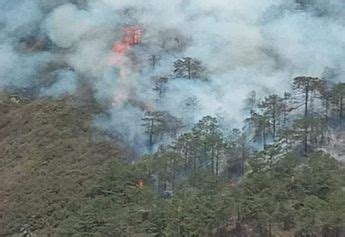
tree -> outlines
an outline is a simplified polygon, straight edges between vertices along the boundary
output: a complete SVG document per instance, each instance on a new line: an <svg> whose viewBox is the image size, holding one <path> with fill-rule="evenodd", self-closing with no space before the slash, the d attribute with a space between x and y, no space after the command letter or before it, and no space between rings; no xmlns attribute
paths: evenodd
<svg viewBox="0 0 345 237"><path fill-rule="evenodd" d="M291 122L289 118L290 113L295 109L292 104L291 101L291 97L292 97L291 93L287 92L284 92L284 96L282 98L282 114L280 130L278 131L279 141L285 144L285 148L286 146L287 150L290 145L291 139L290 141L292 131L290 125Z"/></svg>
<svg viewBox="0 0 345 237"><path fill-rule="evenodd" d="M309 109L310 101L315 98L312 95L312 93L322 91L324 88L324 84L322 80L318 78L302 76L294 78L293 84L293 88L294 90L297 94L297 96L301 96L303 97L302 102L303 107L304 105L304 119L306 120L304 123L304 153L306 157L308 153L308 134L309 124L307 120L309 116Z"/></svg>
<svg viewBox="0 0 345 237"><path fill-rule="evenodd" d="M190 80L193 79L205 79L206 71L206 69L199 60L189 57L185 57L183 58L178 60L174 62L174 73L177 78L185 78Z"/></svg>
<svg viewBox="0 0 345 237"><path fill-rule="evenodd" d="M247 96L244 102L245 104L245 106L244 111L248 113L249 114L253 112L254 111L256 111L258 103L258 101L257 96L255 91L254 90L250 92Z"/></svg>
<svg viewBox="0 0 345 237"><path fill-rule="evenodd" d="M149 137L149 144L148 144L151 150L154 144L155 138L159 136L163 133L164 126L163 125L163 113L159 111L154 111L156 112L146 112L144 118L142 119L144 122L143 126L145 127L145 132Z"/></svg>
<svg viewBox="0 0 345 237"><path fill-rule="evenodd" d="M294 91L298 94L302 95L303 99L302 105L304 105L304 118L308 117L309 113L309 108L310 102L313 98L312 97L312 93L315 92L320 92L324 90L325 83L324 85L324 83L321 79L312 77L308 77L302 76L303 77L298 77L294 78L293 87Z"/></svg>
<svg viewBox="0 0 345 237"><path fill-rule="evenodd" d="M262 160L260 155L251 159L249 163L251 170L242 182L240 189L240 196L238 200L242 217L242 221L246 223L250 223L255 227L255 232L260 233L260 236L269 237L273 236L272 231L272 226L279 223L279 218L281 218L282 214L284 196L287 184L284 178L281 174L274 172L273 167L270 165L268 160Z"/></svg>
<svg viewBox="0 0 345 237"><path fill-rule="evenodd" d="M345 104L345 83L337 83L332 89L330 93L331 97L331 102L333 106L333 109L337 115L339 122L342 122L345 118L344 110Z"/></svg>
<svg viewBox="0 0 345 237"><path fill-rule="evenodd" d="M291 97L291 93L287 92L284 92L283 101L283 123L282 127L285 129L287 127L288 123L288 119L289 113L293 111L294 109L290 104Z"/></svg>
<svg viewBox="0 0 345 237"><path fill-rule="evenodd" d="M273 140L275 140L277 133L278 126L281 122L281 121L284 117L285 108L286 108L284 101L285 100L277 95L273 94L268 96L269 97L265 97L265 99L259 103L259 108L263 110L263 114L268 118L271 128L272 132Z"/></svg>
<svg viewBox="0 0 345 237"><path fill-rule="evenodd" d="M257 142L261 142L263 146L263 149L265 149L267 144L267 139L270 134L272 134L269 118L266 114L259 114L255 112L251 112L251 117L245 120L253 130L252 141Z"/></svg>
<svg viewBox="0 0 345 237"><path fill-rule="evenodd" d="M144 124L141 125L145 127L145 133L148 135L149 139L149 147L152 151L153 145L158 141L156 140L162 139L164 135L168 135L171 137L176 138L178 132L183 126L181 119L179 119L169 114L168 112L164 111L156 111L150 112L150 111L145 113L144 118L143 117Z"/></svg>
<svg viewBox="0 0 345 237"><path fill-rule="evenodd" d="M161 58L159 55L156 55L154 54L150 56L148 60L153 70L154 69L155 69Z"/></svg>
<svg viewBox="0 0 345 237"><path fill-rule="evenodd" d="M154 80L154 85L153 90L157 92L159 99L162 99L164 96L167 89L167 84L169 79L166 77L159 77L158 79Z"/></svg>
<svg viewBox="0 0 345 237"><path fill-rule="evenodd" d="M298 145L301 141L304 142L307 138L308 153L322 145L326 144L328 140L327 136L328 128L326 120L324 117L319 116L317 117L312 117L295 119L292 129L288 130L289 132L290 139L295 142L295 145ZM303 149L302 153L306 156L304 146L301 148ZM305 130L306 126L308 128L308 132L306 136Z"/></svg>
<svg viewBox="0 0 345 237"><path fill-rule="evenodd" d="M344 235L345 229L345 192L340 190L339 190L329 194L327 207L324 212L323 219L324 226L323 228L324 236L328 236L333 237L341 236L342 232Z"/></svg>
<svg viewBox="0 0 345 237"><path fill-rule="evenodd" d="M245 172L245 163L249 156L250 151L248 143L248 139L245 133L238 129L233 129L230 134L225 141L225 149L227 162L225 172L226 177L231 178L243 177Z"/></svg>
<svg viewBox="0 0 345 237"><path fill-rule="evenodd" d="M184 126L182 120L182 119L176 117L167 112L163 112L163 118L164 132L171 137L171 138L176 139L178 134L180 130L184 128Z"/></svg>
<svg viewBox="0 0 345 237"><path fill-rule="evenodd" d="M173 149L177 152L183 157L184 163L184 169L186 174L191 170L195 170L197 167L197 160L199 157L199 152L197 142L192 133L187 133L180 135L177 140L173 145Z"/></svg>
<svg viewBox="0 0 345 237"><path fill-rule="evenodd" d="M192 132L181 135L173 145L174 150L178 153L184 158L185 162L185 169L186 173L190 173L190 171L201 169L208 169L212 174L216 175L220 175L220 170L221 160L225 155L225 146L223 136L216 118L210 116L206 116L197 123L192 130Z"/></svg>
<svg viewBox="0 0 345 237"><path fill-rule="evenodd" d="M156 175L158 180L157 179L158 185L158 192L164 192L168 190L174 191L176 179L178 174L180 174L183 169L183 160L181 156L173 150L171 149L162 148L153 155L152 159L151 166L154 171L154 175Z"/></svg>
<svg viewBox="0 0 345 237"><path fill-rule="evenodd" d="M199 140L203 146L203 152L204 162L208 163L209 160L211 163L211 173L217 175L219 174L219 165L222 149L224 146L223 139L223 135L221 131L216 117L206 116L197 123L193 129L193 133Z"/></svg>

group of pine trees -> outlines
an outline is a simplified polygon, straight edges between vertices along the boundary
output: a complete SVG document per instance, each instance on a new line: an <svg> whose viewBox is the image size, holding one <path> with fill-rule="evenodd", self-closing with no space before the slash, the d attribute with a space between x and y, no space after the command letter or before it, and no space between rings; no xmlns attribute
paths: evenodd
<svg viewBox="0 0 345 237"><path fill-rule="evenodd" d="M52 218L58 217L61 222L57 227L55 232L63 236L171 236L176 237L191 236L221 236L267 237L278 236L301 237L342 237L345 232L345 194L344 190L345 176L343 167L334 159L321 153L310 153L308 158L291 153L276 156L274 152L267 150L252 155L245 165L245 175L239 180L221 175L216 176L216 171L212 171L210 166L193 167L193 158L190 165L184 163L174 151L160 152L137 163L129 165L118 161L113 164L107 178L85 198L72 201ZM194 169L188 173L176 173L176 170ZM168 187L174 191L168 195L162 191ZM212 151L208 150L208 154L212 156Z"/></svg>
<svg viewBox="0 0 345 237"><path fill-rule="evenodd" d="M263 98L258 98L253 90L247 97L244 112L248 115L244 122L244 127L226 132L219 117L205 116L188 131L182 119L174 117L166 111L147 111L142 119L142 125L147 136L148 154L134 164L116 161L109 171L108 177L84 199L72 200L59 214L64 220L56 227L56 233L66 236L78 235L83 236L170 236L174 237L191 236L212 236L267 237L280 236L303 237L340 237L345 235L345 175L343 165L320 149L332 143L333 134L345 131L344 99L345 95L345 83L332 83L324 79L309 77L297 77L292 82L291 89L282 95L270 94ZM158 77L153 83L153 88L159 99L163 98L170 80L180 78L188 80L205 80L206 70L198 60L189 57L175 61L173 75L168 77ZM186 104L198 104L197 99L191 98ZM152 61L154 66L159 59L154 57Z"/></svg>
<svg viewBox="0 0 345 237"><path fill-rule="evenodd" d="M161 156L165 153L172 155L182 161L168 161L175 167L173 173L182 173L191 172L197 168L203 167L218 176L227 169L244 175L244 164L251 154L257 151L270 149L275 146L286 152L293 152L305 156L329 144L335 131L345 130L344 123L345 118L344 111L345 83L332 83L324 79L303 76L294 78L290 91L285 92L282 96L277 94L271 94L261 99L256 97L255 91L251 92L246 100L245 112L249 115L244 121L245 126L241 129L235 129L229 134L222 134L224 130L219 123L219 118L207 116L200 120L189 133L181 133L186 130L182 119L177 118L164 111L147 112L143 118L145 130L148 137L148 146L152 152L154 144L162 144L165 135L176 140L172 144L163 146L154 155ZM188 60L193 60L189 58L176 61L176 65L184 64L188 66ZM167 84L169 78L161 78ZM181 70L189 71L182 66ZM182 165L181 170L175 170ZM233 177L235 174L227 174ZM186 79L190 78L185 74Z"/></svg>
<svg viewBox="0 0 345 237"><path fill-rule="evenodd" d="M279 140L287 145L296 144L302 142L304 155L307 156L310 149L312 151L325 145L330 142L332 131L344 129L344 117L343 113L344 107L345 83L332 83L326 80L310 77L296 77L293 81L292 91L286 93L281 97L278 95L270 95L262 100L257 101L252 107L251 112L251 116L246 120L254 130L255 139L260 139L264 149L269 142L273 143Z"/></svg>
<svg viewBox="0 0 345 237"><path fill-rule="evenodd" d="M272 94L262 99L257 99L255 91L251 92L246 101L247 107L248 118L244 121L247 127L244 131L248 136L251 136L251 141L257 144L261 144L263 150L269 143L274 143L279 141L284 142L287 146L303 142L303 150L305 157L308 153L308 149L313 150L328 143L331 135L331 130L335 130L339 128L344 129L344 109L345 83L333 83L324 78L322 79L313 77L301 76L293 79L291 90L286 92L282 95ZM184 126L182 119L175 118L166 111L151 111L146 113L143 119L146 132L149 137L148 145L150 149L166 135L172 134L174 139L182 131ZM175 61L172 75L159 77L155 77L153 89L156 92L159 99L163 98L167 90L169 81L175 78L180 78L190 80L203 80L207 79L207 70L200 60L189 57L185 57ZM154 62L153 66L157 64L159 60L159 56L152 56ZM197 104L198 100L193 102Z"/></svg>
<svg viewBox="0 0 345 237"><path fill-rule="evenodd" d="M332 142L333 135L344 130L344 111L345 83L332 83L324 79L309 77L295 77L293 81L291 91L287 91L283 95L271 94L262 99L258 99L255 92L251 92L246 102L249 116L244 121L245 126L241 129L233 129L229 135L224 133L217 117L205 116L194 126L190 132L179 134L183 126L182 120L175 119L171 120L175 141L169 145L161 146L155 153L146 156L142 163L147 165L147 177L155 177L147 181L154 184L154 190L164 196L164 192L179 193L186 182L193 187L213 189L208 185L210 180L218 180L238 189L241 197L235 202L241 210L237 210L237 221L247 223L253 221L261 236L273 236L274 229L278 228L295 231L295 236L341 236L344 232L344 221L343 217L327 219L340 204L337 195L344 196L344 174L337 161L332 158L322 154L321 148ZM152 136L163 131L168 131L167 119L160 119L159 126L153 127L154 119L147 120L147 114L143 121L152 121L145 124L150 138L150 147L154 143ZM298 177L302 179L298 181L303 183L296 184ZM291 210L286 210L290 204L296 206L290 206ZM308 176L304 176L309 172L313 172ZM336 193L332 193L333 188Z"/></svg>

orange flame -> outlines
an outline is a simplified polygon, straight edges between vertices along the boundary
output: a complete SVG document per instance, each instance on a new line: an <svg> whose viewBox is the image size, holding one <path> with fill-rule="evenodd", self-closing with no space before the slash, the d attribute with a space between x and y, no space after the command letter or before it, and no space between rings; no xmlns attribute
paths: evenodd
<svg viewBox="0 0 345 237"><path fill-rule="evenodd" d="M139 189L140 188L144 187L144 180L140 179L141 180L138 180L136 185Z"/></svg>
<svg viewBox="0 0 345 237"><path fill-rule="evenodd" d="M124 79L127 75L126 70L126 58L123 57L127 52L132 47L141 43L142 33L142 28L138 26L131 26L129 27L125 27L123 30L123 34L122 39L117 42L113 44L112 50L114 54L113 54L110 59L108 64L116 66L120 69L120 77Z"/></svg>
<svg viewBox="0 0 345 237"><path fill-rule="evenodd" d="M123 31L123 36L121 40L117 42L113 45L113 52L115 52L117 54L122 55L126 53L130 48L141 43L142 34L142 30L140 27L136 26L133 26L129 27L125 27Z"/></svg>
<svg viewBox="0 0 345 237"><path fill-rule="evenodd" d="M128 99L132 93L132 89L130 83L125 81L128 76L128 68L132 66L133 63L129 57L124 57L127 53L129 49L141 43L142 35L142 28L138 26L130 26L123 29L123 35L120 40L113 44L112 50L113 54L111 56L109 63L114 66L118 67L120 71L120 77L121 83L120 81L119 88L116 94L113 99L113 106L120 104L128 100Z"/></svg>
<svg viewBox="0 0 345 237"><path fill-rule="evenodd" d="M137 100L133 94L135 93L131 84L128 80L123 80L128 77L127 69L128 71L128 66L135 68L136 64L135 59L132 58L127 54L128 50L137 45L141 44L143 31L140 26L131 26L123 28L123 34L122 39L114 43L112 48L113 54L110 60L110 64L116 66L120 69L120 82L117 89L116 93L114 95L112 103L114 107L120 105L124 103L128 103L134 106L139 108L144 111L154 111L154 106L147 102ZM138 185L140 187L144 186L144 182L141 180L139 180ZM129 70L132 72L137 70L133 70ZM123 57L128 56L130 57Z"/></svg>

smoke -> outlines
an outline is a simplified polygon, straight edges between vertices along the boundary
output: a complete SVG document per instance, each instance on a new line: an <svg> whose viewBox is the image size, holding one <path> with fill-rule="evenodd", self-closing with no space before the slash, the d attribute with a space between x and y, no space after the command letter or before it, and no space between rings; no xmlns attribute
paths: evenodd
<svg viewBox="0 0 345 237"><path fill-rule="evenodd" d="M53 73L53 77L56 78L56 79L50 87L45 88L41 88L41 92L40 95L43 96L55 97L57 98L66 95L74 94L76 92L77 88L77 77L75 73L71 71L63 70L58 70L60 71L56 71Z"/></svg>
<svg viewBox="0 0 345 237"><path fill-rule="evenodd" d="M345 3L341 0L264 0L260 1L244 0L174 0L170 1L152 0L145 1L133 0L50 0L4 0L0 4L0 90L11 90L25 88L35 88L39 96L59 97L79 92L78 87L87 84L95 90L94 98L109 108L105 115L99 115L95 121L96 125L111 134L115 134L143 152L147 138L141 125L141 120L146 110L157 110L168 111L171 115L183 119L186 129L205 115L209 115L222 117L226 128L240 126L243 116L244 99L251 90L256 90L259 95L264 95L267 91L281 93L288 88L292 77L299 75L323 76L332 74L332 80L344 80L345 68L341 63L344 58L345 34L344 23ZM170 79L163 96L158 96L153 89L154 85L153 78L165 77L172 78L174 60L187 56L199 59L207 69L208 81L181 79ZM123 28L127 26L139 26L143 28L141 43L130 48L126 54L120 56L111 51L114 43L120 41L123 36ZM156 60L154 64L150 60L154 54Z"/></svg>

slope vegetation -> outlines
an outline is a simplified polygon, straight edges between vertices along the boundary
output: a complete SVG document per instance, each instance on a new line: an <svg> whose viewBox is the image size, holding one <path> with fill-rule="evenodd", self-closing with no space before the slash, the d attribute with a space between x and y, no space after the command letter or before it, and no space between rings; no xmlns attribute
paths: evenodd
<svg viewBox="0 0 345 237"><path fill-rule="evenodd" d="M29 102L13 96L1 95L0 100L0 236L8 236L14 233L53 228L59 221L58 210L62 209L71 199L85 196L99 181L107 171L107 167L112 160L117 159L123 154L121 150L107 140L94 139L96 132L92 128L92 115L99 109L95 103L91 101L80 102L77 98L70 98L52 102L40 100Z"/></svg>

